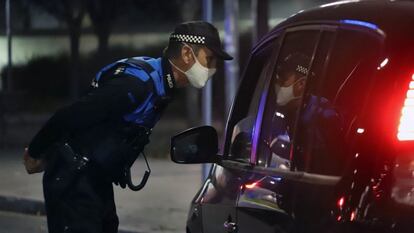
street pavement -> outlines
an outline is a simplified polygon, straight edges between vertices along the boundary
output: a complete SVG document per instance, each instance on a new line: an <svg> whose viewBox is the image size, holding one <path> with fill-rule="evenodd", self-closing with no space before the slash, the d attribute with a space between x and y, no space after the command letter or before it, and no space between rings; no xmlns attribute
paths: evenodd
<svg viewBox="0 0 414 233"><path fill-rule="evenodd" d="M120 220L120 228L125 232L150 233L181 233L185 232L186 217L190 202L201 185L201 165L178 165L167 159L152 159L148 157L152 172L146 187L139 192L135 192L115 186L115 199ZM40 206L43 199L41 183L42 174L27 175L22 164L22 151L12 150L0 150L0 233L29 232L45 232L45 216L28 215L27 213L41 214L42 211L32 211L33 207ZM143 160L139 160L134 165L132 173L135 178L135 183L139 182L145 168ZM6 212L4 210L22 212L27 214Z"/></svg>
<svg viewBox="0 0 414 233"><path fill-rule="evenodd" d="M44 216L28 215L19 213L9 212L0 211L0 233L47 233L46 219Z"/></svg>

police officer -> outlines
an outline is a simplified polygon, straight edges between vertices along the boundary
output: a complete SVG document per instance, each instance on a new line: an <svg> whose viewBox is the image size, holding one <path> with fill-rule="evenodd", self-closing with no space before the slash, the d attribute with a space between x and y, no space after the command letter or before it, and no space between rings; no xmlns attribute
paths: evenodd
<svg viewBox="0 0 414 233"><path fill-rule="evenodd" d="M92 89L88 94L72 104L57 111L34 137L24 155L24 163L28 174L44 172L43 185L49 232L54 233L70 232L83 233L117 232L118 223L113 194L112 181L125 187L125 177L122 169L125 164L131 165L130 150L118 145L126 145L130 138L138 139L138 143L135 143L133 152L140 152L148 141L147 135L159 119L162 112L172 99L176 90L190 85L201 89L215 72L217 60L229 60L233 58L223 51L217 29L207 22L197 21L183 23L177 26L170 36L168 45L161 58L137 57L120 60L103 68L96 76L92 83Z"/></svg>
<svg viewBox="0 0 414 233"><path fill-rule="evenodd" d="M304 91L306 82L308 78L308 68L310 61L309 56L301 53L292 53L283 58L277 70L274 88L274 96L277 103L269 106L273 106L271 118L272 126L268 132L266 132L269 138L265 141L272 153L270 164L269 166L281 169L290 169L290 148L292 136L292 132L294 127L296 117Z"/></svg>

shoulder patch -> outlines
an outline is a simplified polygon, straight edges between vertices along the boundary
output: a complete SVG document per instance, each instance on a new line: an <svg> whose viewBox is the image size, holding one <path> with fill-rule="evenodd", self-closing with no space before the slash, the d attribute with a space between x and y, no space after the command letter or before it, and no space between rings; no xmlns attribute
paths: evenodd
<svg viewBox="0 0 414 233"><path fill-rule="evenodd" d="M122 66L118 66L115 70L113 74L116 75L124 73L126 67L124 66L126 65L120 65Z"/></svg>

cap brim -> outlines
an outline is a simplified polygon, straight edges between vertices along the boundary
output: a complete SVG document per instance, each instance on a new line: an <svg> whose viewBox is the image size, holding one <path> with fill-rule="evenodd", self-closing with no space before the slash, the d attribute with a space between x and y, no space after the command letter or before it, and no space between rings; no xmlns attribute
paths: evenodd
<svg viewBox="0 0 414 233"><path fill-rule="evenodd" d="M224 51L220 48L213 47L209 47L209 49L211 49L217 56L219 58L223 60L231 60L234 58L228 54L228 53Z"/></svg>

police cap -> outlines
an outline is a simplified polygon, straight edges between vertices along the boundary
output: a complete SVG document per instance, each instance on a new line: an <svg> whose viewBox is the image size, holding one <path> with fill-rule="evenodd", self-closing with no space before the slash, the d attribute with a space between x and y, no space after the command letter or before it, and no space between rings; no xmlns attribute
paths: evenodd
<svg viewBox="0 0 414 233"><path fill-rule="evenodd" d="M302 76L307 76L309 71L308 67L310 63L310 57L304 54L300 53L292 53L285 57L280 64L279 68L279 72L283 73L288 72L294 72Z"/></svg>
<svg viewBox="0 0 414 233"><path fill-rule="evenodd" d="M203 45L211 50L220 58L224 60L229 60L234 59L230 55L223 50L220 39L218 31L213 25L207 22L203 21L189 21L191 22L186 22L179 24L169 38L170 42L182 42L199 45Z"/></svg>

